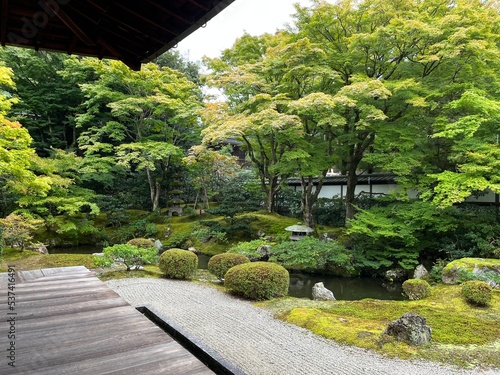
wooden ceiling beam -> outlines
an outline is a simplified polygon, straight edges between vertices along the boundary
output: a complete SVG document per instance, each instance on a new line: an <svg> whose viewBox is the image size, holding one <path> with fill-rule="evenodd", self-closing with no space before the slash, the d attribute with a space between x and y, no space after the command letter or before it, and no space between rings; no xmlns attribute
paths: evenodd
<svg viewBox="0 0 500 375"><path fill-rule="evenodd" d="M1 24L0 35L0 41L2 46L6 46L7 32L8 17L9 11L9 0L2 0L1 11L2 12L0 20Z"/></svg>
<svg viewBox="0 0 500 375"><path fill-rule="evenodd" d="M86 33L70 16L68 16L66 12L60 7L57 12L53 12L50 6L50 0L42 0L38 3L50 14L53 14L63 22L78 38L88 46L92 46L96 44L92 38L88 35Z"/></svg>
<svg viewBox="0 0 500 375"><path fill-rule="evenodd" d="M148 18L134 11L128 7L122 4L116 3L115 2L115 6L119 7L125 11L126 12L131 14L139 19L140 19L153 26L154 27L164 31L165 32L170 34L176 36L179 34L175 32L163 26L162 26Z"/></svg>
<svg viewBox="0 0 500 375"><path fill-rule="evenodd" d="M203 4L202 5L199 1L193 0L188 0L188 2L195 5L201 9L203 9L203 10L208 12L210 9L210 8Z"/></svg>
<svg viewBox="0 0 500 375"><path fill-rule="evenodd" d="M194 23L193 22L188 20L183 17L180 16L176 13L161 5L160 5L158 1L150 0L142 0L144 1L155 7L165 13L183 22L188 25L192 25Z"/></svg>

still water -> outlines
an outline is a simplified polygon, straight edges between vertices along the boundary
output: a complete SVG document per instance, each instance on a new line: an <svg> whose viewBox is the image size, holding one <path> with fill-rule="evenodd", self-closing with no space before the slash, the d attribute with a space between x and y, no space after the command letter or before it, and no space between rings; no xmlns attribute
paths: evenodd
<svg viewBox="0 0 500 375"><path fill-rule="evenodd" d="M289 295L294 297L303 298L312 298L312 288L316 282L323 282L325 287L333 292L336 299L341 300L357 300L367 298L386 300L403 300L401 283L390 283L382 279L376 278L346 278L323 275L316 275L301 273L291 273L290 278ZM103 251L94 246L81 246L82 247L48 249L50 253L81 253L88 254ZM199 263L198 268L203 269L207 269L210 256L202 254L198 254Z"/></svg>
<svg viewBox="0 0 500 375"><path fill-rule="evenodd" d="M382 279L376 278L346 278L321 275L314 275L302 273L291 273L290 278L289 295L298 298L308 298L312 299L312 288L316 282L323 282L325 287L333 292L336 299L341 300L358 300L368 298L387 300L403 300L401 283L390 283ZM199 254L198 257L199 261L198 268L203 269L207 269L210 256Z"/></svg>

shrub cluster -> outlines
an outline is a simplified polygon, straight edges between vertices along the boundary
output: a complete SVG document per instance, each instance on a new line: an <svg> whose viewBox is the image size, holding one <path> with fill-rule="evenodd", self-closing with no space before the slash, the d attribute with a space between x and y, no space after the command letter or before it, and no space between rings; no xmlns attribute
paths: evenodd
<svg viewBox="0 0 500 375"><path fill-rule="evenodd" d="M155 263L156 261L157 249L153 247L151 248L142 248L129 244L116 244L114 245L103 249L105 259L96 259L95 261L96 265L100 263L103 266L111 265L111 261L124 263L128 270L135 267L136 269L145 264Z"/></svg>
<svg viewBox="0 0 500 375"><path fill-rule="evenodd" d="M420 300L430 296L431 292L431 288L430 284L426 281L421 279L410 279L405 281L402 285L403 290L410 300Z"/></svg>
<svg viewBox="0 0 500 375"><path fill-rule="evenodd" d="M186 279L191 277L197 269L198 263L198 257L192 252L180 249L171 249L162 253L158 261L158 265L163 274L168 278L179 279Z"/></svg>
<svg viewBox="0 0 500 375"><path fill-rule="evenodd" d="M472 280L466 282L462 284L462 294L466 300L468 302L473 305L480 306L487 306L490 302L492 298L492 287L487 283L483 281L476 280Z"/></svg>
<svg viewBox="0 0 500 375"><path fill-rule="evenodd" d="M139 248L154 248L155 246L155 244L153 240L144 238L135 238L130 240L126 243L135 246Z"/></svg>
<svg viewBox="0 0 500 375"><path fill-rule="evenodd" d="M217 277L222 280L229 269L235 266L240 264L249 263L250 261L246 256L239 254L227 253L223 253L211 257L208 263L208 271Z"/></svg>
<svg viewBox="0 0 500 375"><path fill-rule="evenodd" d="M228 270L225 276L225 285L227 289L236 294L249 299L256 300L265 300L284 296L288 293L289 281L289 273L285 268L277 264L265 262L255 262L251 263L246 263L235 266Z"/></svg>

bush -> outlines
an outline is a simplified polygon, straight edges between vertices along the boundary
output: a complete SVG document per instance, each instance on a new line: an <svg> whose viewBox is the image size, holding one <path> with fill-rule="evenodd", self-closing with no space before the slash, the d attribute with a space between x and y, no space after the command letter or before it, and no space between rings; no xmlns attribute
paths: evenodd
<svg viewBox="0 0 500 375"><path fill-rule="evenodd" d="M135 246L139 248L155 248L155 244L152 240L144 238L135 238L130 240L126 243Z"/></svg>
<svg viewBox="0 0 500 375"><path fill-rule="evenodd" d="M225 276L225 285L227 289L236 294L249 299L256 300L265 300L284 296L288 294L289 280L289 273L285 268L277 264L265 262L255 262L237 265L228 270Z"/></svg>
<svg viewBox="0 0 500 375"><path fill-rule="evenodd" d="M487 306L490 302L492 298L492 287L487 283L482 281L476 280L472 280L466 282L462 284L462 295L465 297L466 301L473 305L480 306Z"/></svg>
<svg viewBox="0 0 500 375"><path fill-rule="evenodd" d="M157 250L156 248L140 248L130 244L117 244L110 247L106 247L103 251L106 258L110 259L115 262L122 262L126 266L128 271L133 267L137 269L141 266L145 264L155 263L156 260ZM105 262L102 260L96 260L99 262Z"/></svg>
<svg viewBox="0 0 500 375"><path fill-rule="evenodd" d="M234 246L229 249L228 253L240 254L252 260L261 260L264 255L257 250L262 246L271 245L271 243L263 239L258 239L246 242L241 242Z"/></svg>
<svg viewBox="0 0 500 375"><path fill-rule="evenodd" d="M289 269L308 269L319 270L340 268L344 269L344 273L355 272L351 262L351 257L348 250L343 246L334 241L323 242L311 236L307 236L297 241L289 241L283 242L273 247L271 252L270 261L278 263Z"/></svg>
<svg viewBox="0 0 500 375"><path fill-rule="evenodd" d="M402 285L403 290L410 300L420 300L430 296L431 292L431 288L430 284L426 281L421 279L410 279L405 281Z"/></svg>
<svg viewBox="0 0 500 375"><path fill-rule="evenodd" d="M219 278L219 279L223 279L227 271L231 268L235 266L241 264L248 263L251 261L245 256L240 254L225 253L212 256L208 263L208 271Z"/></svg>
<svg viewBox="0 0 500 375"><path fill-rule="evenodd" d="M171 249L163 252L159 259L158 264L161 271L167 278L180 279L186 279L191 277L197 269L198 263L198 257L192 252L180 249Z"/></svg>

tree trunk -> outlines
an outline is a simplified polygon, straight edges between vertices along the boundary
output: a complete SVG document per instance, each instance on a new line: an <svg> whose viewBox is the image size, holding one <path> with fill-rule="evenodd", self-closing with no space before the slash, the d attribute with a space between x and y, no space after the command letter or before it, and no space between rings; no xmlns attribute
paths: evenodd
<svg viewBox="0 0 500 375"><path fill-rule="evenodd" d="M303 220L306 225L314 229L315 225L313 214L313 208L317 201L325 179L327 171L324 171L321 177L317 177L317 184L315 188L314 183L314 178L310 176L311 177L301 177L301 184L302 190L301 203L303 214Z"/></svg>
<svg viewBox="0 0 500 375"><path fill-rule="evenodd" d="M349 220L354 219L355 211L354 203L355 199L355 190L357 185L358 177L356 173L356 169L350 168L348 172L347 179L346 194L345 198L346 210L346 225Z"/></svg>
<svg viewBox="0 0 500 375"><path fill-rule="evenodd" d="M160 186L161 182L157 180L155 181L151 174L151 172L148 167L146 170L149 185L150 189L150 197L152 205L152 210L153 212L158 210L159 208L160 190Z"/></svg>

